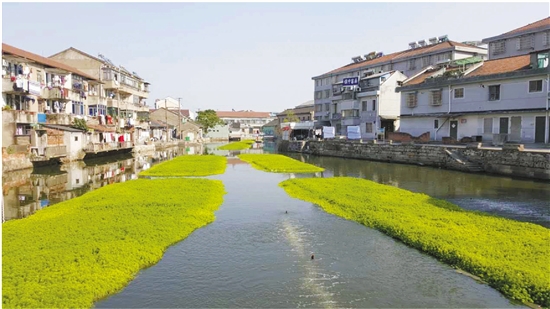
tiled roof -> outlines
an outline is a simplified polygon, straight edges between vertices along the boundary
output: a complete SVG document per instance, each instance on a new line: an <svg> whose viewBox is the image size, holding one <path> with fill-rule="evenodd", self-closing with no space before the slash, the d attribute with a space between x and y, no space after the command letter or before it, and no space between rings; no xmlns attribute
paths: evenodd
<svg viewBox="0 0 550 309"><path fill-rule="evenodd" d="M497 74L502 73L506 73L516 71L523 69L529 68L530 64L530 55L520 55L522 56L511 57L493 60L485 61L482 66L470 73L466 77L480 76Z"/></svg>
<svg viewBox="0 0 550 309"><path fill-rule="evenodd" d="M101 125L87 124L87 127L94 130L94 131L103 132L116 132L116 128L114 127L104 126L106 125Z"/></svg>
<svg viewBox="0 0 550 309"><path fill-rule="evenodd" d="M517 33L531 30L546 26L550 26L550 17L548 17L524 26L505 33L503 34L506 34L504 35Z"/></svg>
<svg viewBox="0 0 550 309"><path fill-rule="evenodd" d="M370 60L363 61L358 63L353 63L328 72L322 75L336 73L353 69L370 66L384 62L398 60L410 57L439 51L456 47L464 47L475 48L475 46L465 44L452 41L447 41L436 44L429 45L422 47L402 51L390 54L377 58Z"/></svg>
<svg viewBox="0 0 550 309"><path fill-rule="evenodd" d="M270 113L268 112L264 112L242 111L216 111L217 116L220 118L270 118Z"/></svg>
<svg viewBox="0 0 550 309"><path fill-rule="evenodd" d="M10 54L14 55L34 61L48 67L57 68L62 69L74 73L91 80L98 81L96 78L83 72L82 72L75 68L67 65L63 63L32 53L23 50L9 45L2 42L2 53Z"/></svg>
<svg viewBox="0 0 550 309"><path fill-rule="evenodd" d="M485 61L481 66L463 77L464 78L476 77L481 76L486 76L504 73L508 73L521 70L530 68L530 55L522 55L518 56ZM421 84L428 78L437 72L437 68L433 70L429 70L419 75L413 79L404 84L404 86L408 86ZM452 71L453 69L448 70Z"/></svg>

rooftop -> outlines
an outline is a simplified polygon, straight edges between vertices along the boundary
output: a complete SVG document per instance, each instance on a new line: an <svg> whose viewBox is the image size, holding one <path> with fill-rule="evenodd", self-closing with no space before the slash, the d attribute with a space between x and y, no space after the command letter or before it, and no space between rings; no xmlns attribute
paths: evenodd
<svg viewBox="0 0 550 309"><path fill-rule="evenodd" d="M392 61L405 59L411 57L430 53L443 51L448 49L450 50L456 47L470 48L482 50L486 50L481 48L467 44L451 41L446 41L435 44L428 45L421 47L401 51L379 57L374 59L366 60L356 63L351 63L347 65L320 75L320 76L337 73L354 69L357 69L387 62Z"/></svg>
<svg viewBox="0 0 550 309"><path fill-rule="evenodd" d="M269 112L265 112L243 111L216 111L217 116L220 118L270 118L270 114Z"/></svg>
<svg viewBox="0 0 550 309"><path fill-rule="evenodd" d="M38 63L43 65L47 67L62 69L69 72L76 74L91 80L98 81L96 78L83 72L82 72L75 68L54 60L20 49L4 43L2 43L2 54L9 54L24 58Z"/></svg>
<svg viewBox="0 0 550 309"><path fill-rule="evenodd" d="M482 40L483 43L488 43L503 39L533 32L537 31L541 31L546 29L550 29L550 17L548 17L529 24L507 32L499 35L488 38Z"/></svg>

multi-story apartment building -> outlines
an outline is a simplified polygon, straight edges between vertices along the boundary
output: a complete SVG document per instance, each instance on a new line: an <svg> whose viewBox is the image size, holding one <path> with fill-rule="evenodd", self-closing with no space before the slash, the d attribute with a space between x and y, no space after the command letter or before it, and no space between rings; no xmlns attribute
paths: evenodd
<svg viewBox="0 0 550 309"><path fill-rule="evenodd" d="M471 45L449 41L446 35L436 38L409 43L409 49L386 55L380 52L371 52L364 57L359 56L352 58L353 63L312 78L315 82L315 118L318 127L324 125L330 125L336 128L336 135L345 134L348 125L361 126L362 136L367 138L375 135L382 127L389 131L398 128L397 116L399 115L400 100L393 98L385 102L376 101L374 111L377 116L373 117L373 111L363 105L372 103L384 83L387 83L383 91L389 93L394 89L389 89L390 84L397 86L399 82L422 71L423 68L440 63L444 63L458 59L477 57L484 58L487 53L486 49ZM380 116L384 109L388 112L386 119ZM393 81L388 80L391 76Z"/></svg>
<svg viewBox="0 0 550 309"><path fill-rule="evenodd" d="M409 79L397 90L401 92L401 127L399 131L417 135L430 131L431 140L441 140L447 137L457 140L468 138L479 141L492 141L494 145L508 141L530 143L548 143L550 127L550 90L549 85L550 73L549 62L550 42L548 38L550 34L550 17L539 21L483 41L489 43L490 60L482 62L458 63L442 66L432 66L420 74ZM524 45L528 40L530 48Z"/></svg>
<svg viewBox="0 0 550 309"><path fill-rule="evenodd" d="M88 74L66 64L25 51L3 43L2 48L2 79L2 94L5 104L16 110L27 111L39 113L60 113L78 115L86 115L85 110L89 103L89 96L90 90L99 85L99 80Z"/></svg>
<svg viewBox="0 0 550 309"><path fill-rule="evenodd" d="M101 81L102 83L92 89L92 93L89 97L89 106L87 111L87 115L94 115L108 114L112 116L116 116L120 119L137 119L144 118L149 110L145 101L148 97L150 84L140 77L137 73L129 71L123 67L115 65L107 58L102 55L95 57L72 47L48 57L76 68Z"/></svg>
<svg viewBox="0 0 550 309"><path fill-rule="evenodd" d="M61 131L56 127L39 128L38 124L45 126L49 114L53 114L50 119L54 122L68 122L76 116L82 118L88 105L88 99L89 89L98 86L99 82L96 78L73 67L3 43L2 48L2 98L4 103L2 115L2 147L8 155L5 159L11 169L26 168L31 162L18 161L18 154L28 155L29 151L33 154L32 161L39 161L65 157L70 160L75 158L72 152L82 142L82 138L78 136L70 140L64 137L70 137L72 129L62 127ZM16 154L12 159L8 158L10 154Z"/></svg>

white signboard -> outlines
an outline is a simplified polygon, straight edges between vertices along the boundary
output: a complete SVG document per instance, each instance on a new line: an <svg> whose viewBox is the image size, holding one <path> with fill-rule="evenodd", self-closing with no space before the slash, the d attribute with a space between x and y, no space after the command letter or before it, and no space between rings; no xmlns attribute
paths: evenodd
<svg viewBox="0 0 550 309"><path fill-rule="evenodd" d="M360 127L358 126L348 126L347 129L347 138L350 139L360 139L361 137Z"/></svg>
<svg viewBox="0 0 550 309"><path fill-rule="evenodd" d="M334 138L335 136L335 128L333 127L329 127L323 126L323 138Z"/></svg>

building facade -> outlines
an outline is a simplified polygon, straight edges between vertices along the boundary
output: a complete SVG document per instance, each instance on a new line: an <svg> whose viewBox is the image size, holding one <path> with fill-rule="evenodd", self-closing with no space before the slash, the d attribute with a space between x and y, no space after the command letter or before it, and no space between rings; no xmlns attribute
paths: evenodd
<svg viewBox="0 0 550 309"><path fill-rule="evenodd" d="M409 49L387 55L380 52L371 52L363 57L359 56L352 58L353 63L312 78L315 84L314 100L315 118L318 127L323 125L335 127L337 136L345 134L347 126L361 126L362 133L367 137L374 136L382 128L389 129L398 128L399 124L395 119L386 119L384 126L378 118L375 122L372 114L363 109L363 101L372 103L372 86L368 83L377 81L374 75L389 78L384 74L388 73L396 80L396 84L405 78L413 76L430 65L449 62L458 59L470 58L474 56L484 58L487 53L486 49L477 46L450 41L445 35L437 38L410 43ZM400 103L392 106L384 106L377 101L377 113L384 110L392 115L399 114ZM388 87L384 87L384 91L392 92ZM389 100L387 104L395 102L395 98ZM369 123L374 125L371 131ZM397 71L397 75L391 75ZM387 82L386 86L392 84Z"/></svg>
<svg viewBox="0 0 550 309"><path fill-rule="evenodd" d="M415 136L429 131L431 139L439 141L444 139L457 140L489 141L498 146L506 142L549 143L550 119L549 109L550 101L550 73L548 57L550 46L546 36L550 28L550 17L541 21L513 30L502 35L484 40L490 44L490 60L464 65L430 67L420 74L408 80L397 90L401 92L401 131ZM504 56L498 52L494 55L495 41L508 43L516 41L518 49L508 50ZM524 33L531 38L533 49L520 48Z"/></svg>
<svg viewBox="0 0 550 309"><path fill-rule="evenodd" d="M119 118L126 119L131 118L135 120L142 118L149 110L145 100L148 98L150 84L143 79L136 72L131 72L123 67L115 65L108 59L102 55L95 57L72 47L51 56L49 58L76 68L101 81L101 84L91 90L88 109L85 114L92 116L107 114Z"/></svg>

